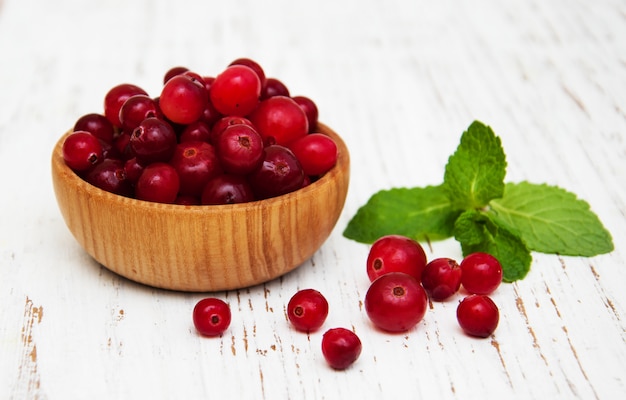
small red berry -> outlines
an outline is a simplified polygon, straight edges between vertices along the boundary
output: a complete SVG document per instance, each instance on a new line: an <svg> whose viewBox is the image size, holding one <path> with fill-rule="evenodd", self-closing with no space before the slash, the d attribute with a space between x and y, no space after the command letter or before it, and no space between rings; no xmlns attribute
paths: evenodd
<svg viewBox="0 0 626 400"><path fill-rule="evenodd" d="M333 368L339 370L346 369L356 361L360 355L362 350L362 344L359 338L353 331L343 328L334 328L325 332L322 338L322 352L328 364Z"/></svg>
<svg viewBox="0 0 626 400"><path fill-rule="evenodd" d="M220 335L229 327L231 320L231 312L227 303L220 299L216 298L206 298L199 301L195 306L193 312L193 322L196 329L199 333L205 336L216 336Z"/></svg>
<svg viewBox="0 0 626 400"><path fill-rule="evenodd" d="M421 245L413 239L399 235L387 235L376 240L370 249L366 264L366 268L369 279L373 281L380 276L390 272L403 272L408 274L420 281L422 273L426 265L427 261L426 255Z"/></svg>
<svg viewBox="0 0 626 400"><path fill-rule="evenodd" d="M467 255L461 262L460 267L462 271L461 284L469 293L486 295L492 293L498 288L502 281L502 268L500 262L492 255L485 253L478 252Z"/></svg>
<svg viewBox="0 0 626 400"><path fill-rule="evenodd" d="M365 297L364 306L367 314L374 325L383 330L391 332L403 332L409 330L422 320L426 312L428 300L426 292L418 281L413 276L400 272L391 272L377 278L370 286Z"/></svg>
<svg viewBox="0 0 626 400"><path fill-rule="evenodd" d="M312 289L303 289L294 294L288 303L287 314L289 320L297 330L305 332L312 332L320 328L326 319L329 309L329 305L325 297L319 291Z"/></svg>
<svg viewBox="0 0 626 400"><path fill-rule="evenodd" d="M64 161L72 170L80 172L89 170L104 160L102 145L98 138L90 133L85 131L76 131L68 136L64 141L62 149Z"/></svg>
<svg viewBox="0 0 626 400"><path fill-rule="evenodd" d="M457 319L460 326L468 335L485 338L491 335L497 327L499 320L499 312L498 308L491 298L485 295L478 295L474 294L468 296L461 301L457 308Z"/></svg>
<svg viewBox="0 0 626 400"><path fill-rule="evenodd" d="M289 97L283 96L273 96L259 103L255 110L249 115L249 119L254 125L266 144L273 144L286 145L292 141L307 134L309 130L308 121L307 117L304 111L294 100Z"/></svg>
<svg viewBox="0 0 626 400"><path fill-rule="evenodd" d="M203 82L191 75L183 73L172 77L163 86L159 99L159 104L163 114L172 122L180 124L189 124L198 120L203 115L208 99L208 94Z"/></svg>
<svg viewBox="0 0 626 400"><path fill-rule="evenodd" d="M432 300L437 301L441 301L445 300L454 294L459 290L461 283L461 270L458 263L454 260L449 258L436 258L429 262L426 266L422 274L422 284Z"/></svg>
<svg viewBox="0 0 626 400"><path fill-rule="evenodd" d="M135 187L135 195L137 199L147 201L162 203L174 203L178 194L180 186L180 180L175 168L169 164L162 162L156 162L145 167L141 173Z"/></svg>
<svg viewBox="0 0 626 400"><path fill-rule="evenodd" d="M337 146L333 139L326 135L321 133L312 133L292 141L288 146L299 160L306 175L311 176L317 176L322 175L332 168L336 164L338 156Z"/></svg>
<svg viewBox="0 0 626 400"><path fill-rule="evenodd" d="M242 64L234 64L229 66L221 73L217 76L211 85L209 93L211 102L218 112L225 115L246 116L255 109L259 103L262 86L259 76L252 68Z"/></svg>

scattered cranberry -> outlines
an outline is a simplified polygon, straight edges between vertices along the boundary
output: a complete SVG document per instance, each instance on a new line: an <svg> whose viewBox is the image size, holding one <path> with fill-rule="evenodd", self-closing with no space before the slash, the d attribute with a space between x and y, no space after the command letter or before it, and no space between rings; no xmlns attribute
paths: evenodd
<svg viewBox="0 0 626 400"><path fill-rule="evenodd" d="M459 291L461 283L461 270L457 261L449 258L437 258L430 261L426 266L422 274L422 284L431 299L435 301L442 301L447 299Z"/></svg>
<svg viewBox="0 0 626 400"><path fill-rule="evenodd" d="M356 361L360 355L362 350L362 344L359 338L353 331L343 328L333 328L325 332L322 338L322 352L325 359L330 366L335 369L340 370L346 369Z"/></svg>
<svg viewBox="0 0 626 400"><path fill-rule="evenodd" d="M485 295L480 295L474 294L466 297L460 302L457 308L457 319L460 326L468 335L485 338L491 335L497 327L499 320L499 312L498 308L491 298Z"/></svg>
<svg viewBox="0 0 626 400"><path fill-rule="evenodd" d="M193 310L193 322L196 329L201 335L208 336L219 336L228 328L231 322L231 314L230 307L223 300L216 298L206 298L199 301L195 306Z"/></svg>
<svg viewBox="0 0 626 400"><path fill-rule="evenodd" d="M329 305L325 297L319 291L312 289L303 289L294 294L290 300L287 307L287 315L289 320L297 330L305 332L312 332L320 328L326 319L329 309Z"/></svg>
<svg viewBox="0 0 626 400"><path fill-rule="evenodd" d="M462 271L461 284L469 293L486 295L491 293L496 290L502 281L502 268L500 262L492 255L485 253L478 252L467 255L461 262L460 267Z"/></svg>
<svg viewBox="0 0 626 400"><path fill-rule="evenodd" d="M420 282L422 274L427 262L427 257L421 245L416 241L410 238L400 235L386 235L375 241L370 249L367 260L366 269L368 277L372 281L385 274L392 272L402 272L411 275Z"/></svg>
<svg viewBox="0 0 626 400"><path fill-rule="evenodd" d="M409 330L422 320L425 315L428 301L426 292L417 280L413 276L400 272L391 272L381 276L372 282L365 296L364 306L367 314L374 325L383 330L391 332L403 332Z"/></svg>

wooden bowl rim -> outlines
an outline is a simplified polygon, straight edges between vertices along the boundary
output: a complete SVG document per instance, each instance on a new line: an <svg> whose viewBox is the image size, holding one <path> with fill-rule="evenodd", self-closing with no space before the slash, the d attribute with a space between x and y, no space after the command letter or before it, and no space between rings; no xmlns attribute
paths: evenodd
<svg viewBox="0 0 626 400"><path fill-rule="evenodd" d="M53 173L59 172L66 184L70 185L80 191L88 193L94 197L100 198L105 201L117 202L134 208L149 209L161 212L187 213L226 212L244 212L249 209L271 207L308 194L329 183L348 167L349 155L346 144L340 136L325 124L318 122L318 132L325 134L334 139L337 145L338 153L337 163L331 169L318 179L310 184L298 190L275 197L243 203L216 205L184 205L153 202L127 197L106 191L91 184L83 179L65 164L62 154L62 146L66 137L71 134L72 130L65 133L58 141L53 151L52 166Z"/></svg>

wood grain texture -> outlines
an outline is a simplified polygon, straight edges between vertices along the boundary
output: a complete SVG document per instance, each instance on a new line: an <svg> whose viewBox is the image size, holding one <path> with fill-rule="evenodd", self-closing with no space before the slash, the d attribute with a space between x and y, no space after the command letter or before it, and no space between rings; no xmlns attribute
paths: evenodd
<svg viewBox="0 0 626 400"><path fill-rule="evenodd" d="M407 398L468 399L621 399L626 391L626 255L622 247L626 240L626 7L621 0L536 0L386 1L362 0L305 2L236 0L224 2L145 0L134 1L4 0L0 9L0 172L0 398L5 399L123 399L146 398L336 399L343 398L386 399ZM50 172L50 154L61 134L82 114L101 110L103 96L115 83L132 82L158 96L164 71L175 65L185 65L204 74L215 74L238 56L258 59L267 75L282 79L294 95L307 95L317 102L321 119L342 136L351 154L350 186L342 214L326 242L300 267L270 282L243 289L212 293L230 303L234 321L222 338L199 338L191 323L191 310L204 293L181 293L148 287L126 279L101 266L81 248L65 224L57 206ZM340 234L351 216L378 189L438 184L463 130L476 118L491 126L501 139L508 158L507 180L557 184L587 201L613 236L616 247L612 253L587 259L534 253L531 271L523 281L502 285L492 297L500 309L501 321L493 336L482 341L465 336L456 324L455 308L463 293L446 302L431 304L423 322L405 334L389 335L372 328L361 305L369 283L364 270L368 247L346 239ZM327 295L331 310L323 329L305 336L290 328L284 309L293 292L310 286ZM324 330L337 326L353 329L363 341L363 354L350 369L340 372L326 368L319 345ZM454 240L425 243L428 257L461 257L460 247Z"/></svg>

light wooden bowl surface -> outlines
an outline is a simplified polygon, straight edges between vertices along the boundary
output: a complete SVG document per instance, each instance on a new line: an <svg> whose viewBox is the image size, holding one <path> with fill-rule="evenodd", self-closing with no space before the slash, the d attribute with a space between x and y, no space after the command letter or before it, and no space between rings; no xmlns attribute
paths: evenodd
<svg viewBox="0 0 626 400"><path fill-rule="evenodd" d="M179 291L206 292L244 288L272 280L298 267L312 256L329 236L343 210L349 183L350 163L348 150L342 139L327 126L320 124L320 131L329 135L336 141L338 149L338 163L321 178L305 188L279 197L242 204L211 206L189 206L154 203L124 197L101 190L84 181L67 166L62 157L62 143L69 132L59 140L52 153L52 178L58 205L67 226L82 248L98 262L110 270L131 280L155 287Z"/></svg>

